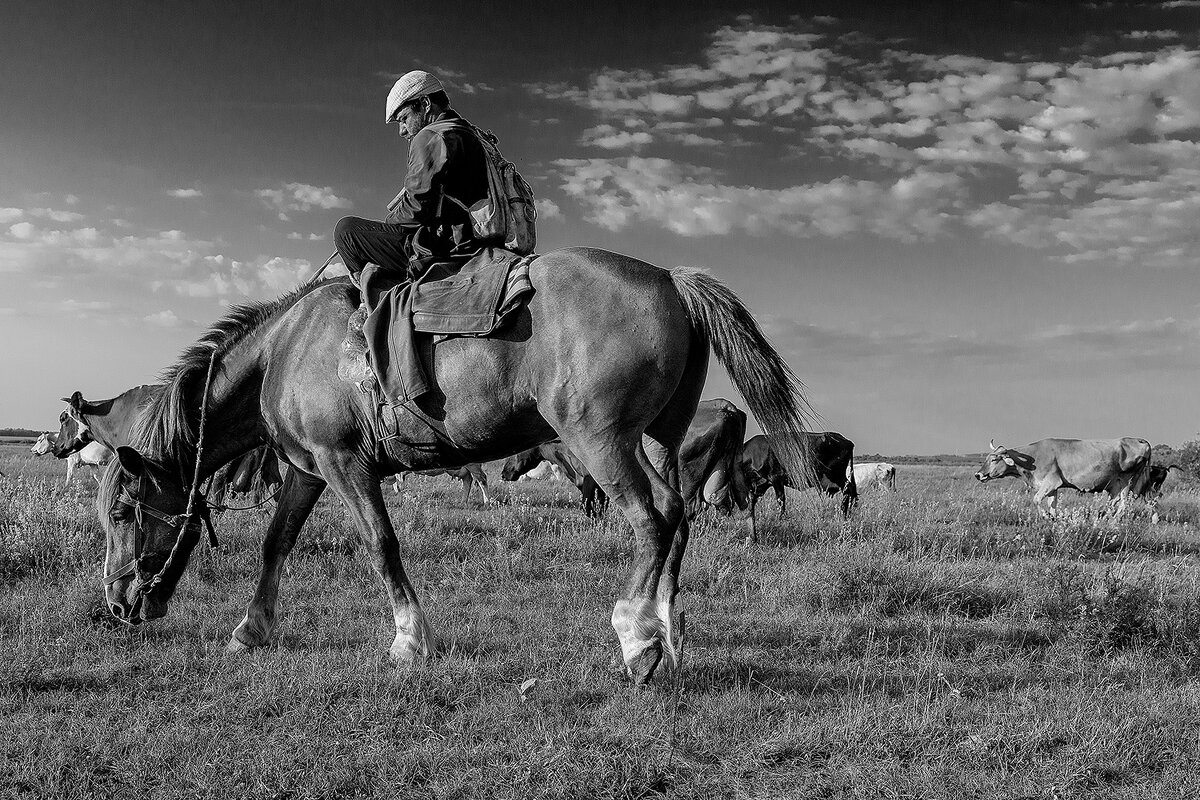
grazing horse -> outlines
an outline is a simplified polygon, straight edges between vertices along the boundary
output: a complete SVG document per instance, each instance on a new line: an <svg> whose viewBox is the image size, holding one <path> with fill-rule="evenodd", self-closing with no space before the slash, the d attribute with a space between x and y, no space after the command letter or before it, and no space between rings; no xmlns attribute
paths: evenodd
<svg viewBox="0 0 1200 800"><path fill-rule="evenodd" d="M262 572L245 616L232 633L229 651L266 645L275 629L279 580L301 527L325 487L331 487L348 511L390 601L396 632L389 652L400 663L422 662L435 650L434 634L403 566L399 543L384 504L380 480L398 471L443 468L498 459L560 437L582 461L631 524L634 541L629 572L610 615L627 671L638 684L648 682L662 659L675 665L674 608L688 531L680 489L678 452L702 392L711 348L765 430L780 434L778 456L803 481L808 476L800 434L807 409L799 383L737 297L718 280L682 266L668 271L623 255L586 247L549 252L531 263L529 276L535 291L512 325L492 338L451 338L436 346L430 373L437 388L420 403L428 419L397 411L398 436L377 439L374 400L337 376L345 323L359 305L359 293L346 278L304 287L271 303L236 306L164 373L166 387L137 418L134 447L120 447L96 500L107 542L104 585L110 612L130 625L163 616L197 540L203 499L192 493L201 480L236 456L268 440L291 466L264 542Z"/></svg>

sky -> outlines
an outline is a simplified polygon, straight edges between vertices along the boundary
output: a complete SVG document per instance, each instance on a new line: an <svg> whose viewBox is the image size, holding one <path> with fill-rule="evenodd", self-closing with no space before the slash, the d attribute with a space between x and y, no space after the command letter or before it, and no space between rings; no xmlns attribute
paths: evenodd
<svg viewBox="0 0 1200 800"><path fill-rule="evenodd" d="M394 79L416 67L439 74L457 111L495 134L537 193L539 252L576 244L609 248L665 266L703 267L737 291L806 386L820 427L844 433L866 454L979 453L990 439L1012 446L1048 436L1103 438L1131 435L1174 445L1198 437L1200 378L1200 0L1135 3L953 2L895 3L543 3L249 2L225 6L191 2L45 2L6 9L0 45L0 427L55 428L64 395L107 398L154 378L233 303L275 297L303 282L332 251L331 229L343 214L380 218L403 178L407 147L382 115ZM742 402L714 363L704 395Z"/></svg>

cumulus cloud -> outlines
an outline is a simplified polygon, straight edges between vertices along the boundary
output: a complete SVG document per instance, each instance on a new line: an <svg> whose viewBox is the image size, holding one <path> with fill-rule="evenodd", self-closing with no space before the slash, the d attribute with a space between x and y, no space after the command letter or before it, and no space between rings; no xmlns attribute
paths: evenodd
<svg viewBox="0 0 1200 800"><path fill-rule="evenodd" d="M169 309L144 316L143 321L149 324L158 327L172 328L180 326L180 319L174 311Z"/></svg>
<svg viewBox="0 0 1200 800"><path fill-rule="evenodd" d="M23 209L9 207L7 208L0 208L0 224L6 224L20 219L24 214Z"/></svg>
<svg viewBox="0 0 1200 800"><path fill-rule="evenodd" d="M601 69L580 85L559 84L531 87L536 94L587 108L596 118L579 142L611 153L608 159L563 159L556 163L563 188L582 204L593 222L613 229L640 218L682 234L771 229L802 236L860 231L900 239L938 235L958 223L993 239L1049 251L1048 256L1070 262L1194 265L1199 254L1188 220L1195 216L1200 177L1196 169L1200 134L1200 52L1175 43L1173 30L1130 32L1125 41L1147 49L1072 56L1058 61L988 59L966 54L933 55L828 30L834 20L784 27L744 22L718 30L698 62L648 70ZM718 180L700 175L717 163L726 171L728 147L750 142L768 159L779 148L795 162L843 164L846 178L824 184L760 187L761 172ZM908 182L939 187L906 205L891 201L890 194ZM851 218L832 219L815 200L826 201ZM678 144L689 144L688 164L679 162Z"/></svg>
<svg viewBox="0 0 1200 800"><path fill-rule="evenodd" d="M201 190L193 188L177 188L166 191L168 195L175 198L186 199L199 198L203 196L203 194Z"/></svg>
<svg viewBox="0 0 1200 800"><path fill-rule="evenodd" d="M316 266L306 259L299 259L276 256L261 256L245 262L219 256L209 260L208 269L202 273L188 279L161 285L183 295L200 298L224 298L237 297L263 299L279 296L298 287L312 274ZM326 277L337 274L341 266L331 266L325 273Z"/></svg>
<svg viewBox="0 0 1200 800"><path fill-rule="evenodd" d="M48 208L34 208L27 211L30 215L36 217L52 221L58 223L72 223L84 219L84 215L77 212L59 210Z"/></svg>
<svg viewBox="0 0 1200 800"><path fill-rule="evenodd" d="M288 221L290 212L307 212L313 209L351 209L353 205L351 201L336 194L331 187L319 187L302 183L286 183L279 188L255 190L255 194L267 207L276 211L281 221Z"/></svg>
<svg viewBox="0 0 1200 800"><path fill-rule="evenodd" d="M98 289L108 290L123 285L131 292L142 290L185 297L262 299L276 296L298 286L314 268L308 260L265 255L240 260L222 252L222 244L175 230L133 232L111 223L103 227L71 227L69 222L31 222L24 220L0 230L0 273L15 273L33 276L47 288ZM59 311L96 313L101 308L89 300L68 300Z"/></svg>
<svg viewBox="0 0 1200 800"><path fill-rule="evenodd" d="M947 212L959 202L962 181L954 175L920 171L887 183L844 179L779 189L767 189L723 184L714 173L663 159L632 157L625 159L575 159L556 162L564 178L563 189L584 207L588 220L615 231L636 223L654 222L682 236L722 235L737 231L753 234L783 232L802 237L821 235L837 237L868 232L910 241L937 236L947 222Z"/></svg>
<svg viewBox="0 0 1200 800"><path fill-rule="evenodd" d="M564 216L558 204L552 200L545 198L535 198L535 204L539 220L563 219Z"/></svg>
<svg viewBox="0 0 1200 800"><path fill-rule="evenodd" d="M112 303L105 301L79 301L72 299L67 299L57 303L56 308L57 311L69 314L79 314L88 312L105 311L112 308Z"/></svg>
<svg viewBox="0 0 1200 800"><path fill-rule="evenodd" d="M1156 364L1200 363L1200 319L1180 320L1172 318L1130 321L1091 325L1055 325L994 338L975 333L947 334L911 329L850 329L803 324L788 318L773 317L762 320L765 333L784 351L801 362L832 361L856 371L882 366L899 367L932 363L945 364L955 362L973 367L1010 368L1013 364L1059 371L1066 362L1077 364L1100 362L1112 367L1135 368Z"/></svg>
<svg viewBox="0 0 1200 800"><path fill-rule="evenodd" d="M26 222L19 222L9 227L9 233L15 238L21 240L28 240L32 239L36 230L32 223Z"/></svg>

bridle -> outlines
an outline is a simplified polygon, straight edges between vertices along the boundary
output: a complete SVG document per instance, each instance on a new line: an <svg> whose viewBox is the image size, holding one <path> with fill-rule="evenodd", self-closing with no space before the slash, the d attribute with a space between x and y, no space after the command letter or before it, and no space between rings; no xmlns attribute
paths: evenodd
<svg viewBox="0 0 1200 800"><path fill-rule="evenodd" d="M103 584L106 588L119 580L140 571L144 564L145 554L141 552L144 540L143 523L145 516L149 516L173 528L179 528L168 556L161 567L148 581L140 581L135 588L135 609L143 598L159 586L172 567L185 539L188 529L202 521L206 525L210 544L215 548L219 545L212 525L209 505L198 489L209 390L217 351L215 346L210 357L201 404L201 414L192 482L185 513L172 515L151 506L139 497L135 497L124 488L117 501L133 508L135 528L135 546L133 559L116 571L104 577Z"/></svg>

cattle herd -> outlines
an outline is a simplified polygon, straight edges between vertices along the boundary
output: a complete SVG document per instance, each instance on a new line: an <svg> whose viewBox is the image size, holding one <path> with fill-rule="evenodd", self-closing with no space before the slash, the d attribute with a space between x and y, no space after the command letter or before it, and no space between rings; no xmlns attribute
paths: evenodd
<svg viewBox="0 0 1200 800"><path fill-rule="evenodd" d="M767 436L759 434L746 440L747 414L728 400L718 398L700 402L680 451L681 491L690 517L709 507L728 514L740 510L750 522L750 539L756 538L755 507L768 490L773 490L781 516L786 510L785 486L795 489L815 488L838 500L843 515L849 515L862 490L896 491L896 466L885 462L854 462L854 443L836 431L803 433L811 471L805 482L799 482L782 467ZM983 483L1005 477L1018 477L1030 485L1038 511L1047 518L1056 516L1058 491L1065 488L1108 495L1118 516L1132 497L1145 501L1159 521L1155 507L1170 471L1180 466L1151 464L1151 448L1147 440L1128 437L1114 440L1044 439L1022 447L1002 447L993 442L975 478ZM93 476L111 460L117 442L106 440L102 409L140 401L152 387L139 386L112 400L89 404L76 393L60 416L60 431L42 433L30 450L38 457L50 453L66 460L66 482L82 467L93 467ZM577 486L585 515L603 514L608 498L580 460L560 441L548 442L505 459L500 474L504 481L539 479L564 480ZM285 469L274 450L265 444L226 465L211 478L206 494L215 511L230 509L225 503L239 495L261 500L277 493ZM417 471L423 475L448 475L462 480L464 504L478 485L484 504L490 503L487 474L479 463L455 469ZM385 479L398 492L408 472Z"/></svg>

